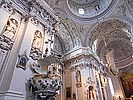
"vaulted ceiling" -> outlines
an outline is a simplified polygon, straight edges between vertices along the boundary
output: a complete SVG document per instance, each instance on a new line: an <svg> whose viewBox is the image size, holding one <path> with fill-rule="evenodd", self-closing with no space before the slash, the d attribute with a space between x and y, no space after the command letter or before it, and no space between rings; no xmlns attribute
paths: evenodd
<svg viewBox="0 0 133 100"><path fill-rule="evenodd" d="M92 48L92 44L93 45L95 40L97 40L96 48L96 52L98 56L102 59L104 59L106 51L106 50L110 49L114 49L115 59L116 61L120 59L124 59L129 57L132 56L133 52L132 45L132 40L133 16L133 12L130 12L133 8L131 0L103 0L45 0L47 3L53 10L58 17L60 21L57 26L59 30L58 33L57 37L61 38L60 39L60 42L62 45L64 53L65 53L73 49L73 48L81 46L88 47ZM84 10L84 14L79 14L78 10L81 8Z"/></svg>
<svg viewBox="0 0 133 100"><path fill-rule="evenodd" d="M96 26L92 31L89 37L88 45L92 46L95 40L97 40L96 48L96 52L99 57L103 59L105 59L102 57L104 57L107 50L112 49L114 50L115 60L117 61L121 59L121 60L129 57L133 54L132 53L133 48L132 50L131 35L131 27L127 24L129 23L126 23L120 20L116 19L111 19L106 21L105 21Z"/></svg>

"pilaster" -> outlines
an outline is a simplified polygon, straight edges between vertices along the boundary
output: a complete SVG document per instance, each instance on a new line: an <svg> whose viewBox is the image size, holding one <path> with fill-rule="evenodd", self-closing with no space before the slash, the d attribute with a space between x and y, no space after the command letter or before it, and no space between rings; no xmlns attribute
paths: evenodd
<svg viewBox="0 0 133 100"><path fill-rule="evenodd" d="M19 23L18 28L16 31L14 42L14 44L12 48L11 49L9 57L8 55L8 60L3 73L0 86L1 87L0 90L0 99L3 100L3 99L6 100L13 100L17 98L19 98L16 100L22 100L24 99L24 95L23 92L19 91L18 91L20 89L19 85L21 84L20 82L22 81L21 78L25 77L20 73L21 71L19 70L18 72L18 77L20 75L19 79L15 79L17 80L13 82L15 76L16 78L17 76L15 73L16 73L15 69L16 71L16 63L18 55L24 34L24 30L26 26L25 20L26 19L22 17L19 13L15 12L14 11L14 15L11 16L11 17L16 19L18 22ZM17 91L17 89L15 89L18 87L19 87ZM13 84L14 88L12 86Z"/></svg>

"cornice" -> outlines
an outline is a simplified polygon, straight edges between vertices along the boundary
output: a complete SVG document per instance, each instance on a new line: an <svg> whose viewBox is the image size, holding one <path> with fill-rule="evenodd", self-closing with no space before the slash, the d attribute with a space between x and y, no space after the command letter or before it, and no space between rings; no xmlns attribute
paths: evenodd
<svg viewBox="0 0 133 100"><path fill-rule="evenodd" d="M50 7L44 7L49 5L44 5L47 3L42 2L42 4L40 4L40 2L35 1L37 0L32 1L18 0L6 0L2 2L1 1L1 5L2 5L6 3L22 15L25 16L32 16L37 18L40 22L41 23L46 25L50 27L52 27L59 21L57 16L52 12L54 11L51 11Z"/></svg>
<svg viewBox="0 0 133 100"><path fill-rule="evenodd" d="M69 66L74 65L75 65L82 62L87 63L85 62L89 63L93 63L95 65L104 67L104 65L96 58L91 54L77 54L79 55L72 56L70 59L66 60L63 61L65 65L71 65ZM86 60L87 60L87 61L86 62Z"/></svg>
<svg viewBox="0 0 133 100"><path fill-rule="evenodd" d="M119 68L119 70L120 74L124 72L133 72L133 62L131 65L121 68Z"/></svg>
<svg viewBox="0 0 133 100"><path fill-rule="evenodd" d="M95 5L99 3L99 1L98 0L94 0L90 2L90 1L86 3L78 3L71 0L67 1L70 2L74 5L80 6L84 7L85 6Z"/></svg>

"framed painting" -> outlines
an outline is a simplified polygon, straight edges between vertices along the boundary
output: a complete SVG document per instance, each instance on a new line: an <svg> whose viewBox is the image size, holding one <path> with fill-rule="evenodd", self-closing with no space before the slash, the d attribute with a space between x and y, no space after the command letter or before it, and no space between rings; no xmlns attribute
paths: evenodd
<svg viewBox="0 0 133 100"><path fill-rule="evenodd" d="M120 76L120 80L121 84L124 94L126 100L130 100L130 99L133 95L133 73L124 73Z"/></svg>
<svg viewBox="0 0 133 100"><path fill-rule="evenodd" d="M26 65L29 59L26 53L26 52L25 50L24 54L18 55L19 59L18 60L17 66L15 67L19 68L23 68L21 69L26 70Z"/></svg>

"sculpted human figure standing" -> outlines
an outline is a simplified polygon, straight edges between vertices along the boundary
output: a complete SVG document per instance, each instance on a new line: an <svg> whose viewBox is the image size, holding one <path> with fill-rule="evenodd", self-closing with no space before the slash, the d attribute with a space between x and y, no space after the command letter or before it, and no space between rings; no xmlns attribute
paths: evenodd
<svg viewBox="0 0 133 100"><path fill-rule="evenodd" d="M77 83L81 82L81 74L80 70L77 70L76 73L76 79Z"/></svg>
<svg viewBox="0 0 133 100"><path fill-rule="evenodd" d="M33 41L33 45L32 43L33 47L40 49L41 47L42 40L42 36L41 32L37 30L35 33Z"/></svg>

